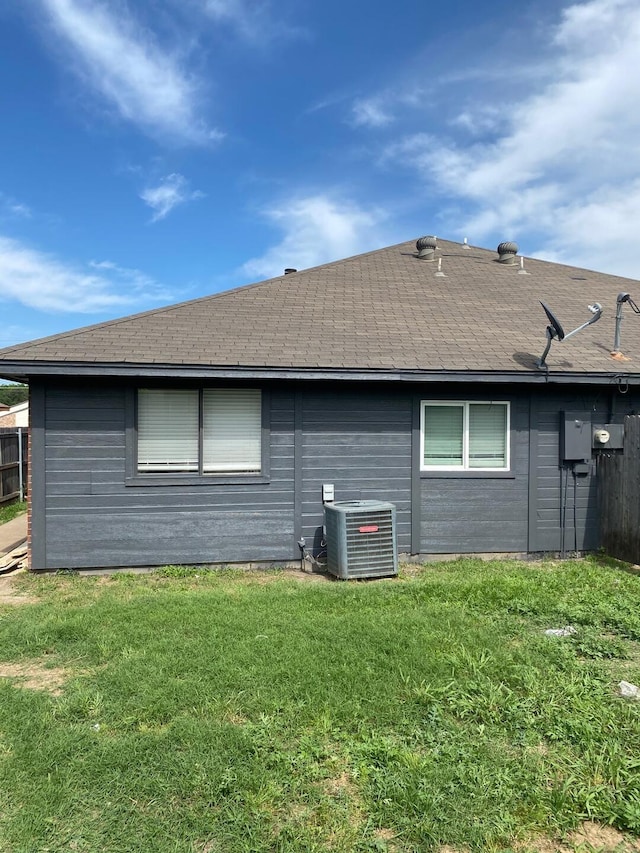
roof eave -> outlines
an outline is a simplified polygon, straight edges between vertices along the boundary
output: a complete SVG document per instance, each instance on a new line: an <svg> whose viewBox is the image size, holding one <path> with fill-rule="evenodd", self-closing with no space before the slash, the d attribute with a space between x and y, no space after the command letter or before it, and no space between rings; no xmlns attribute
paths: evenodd
<svg viewBox="0 0 640 853"><path fill-rule="evenodd" d="M274 380L418 382L476 382L542 384L610 384L621 381L625 384L640 385L640 374L617 372L588 372L521 370L443 370L304 367L205 366L200 365L64 362L32 361L5 361L0 364L0 378L28 382L30 378L47 377L156 379L165 378L179 379Z"/></svg>

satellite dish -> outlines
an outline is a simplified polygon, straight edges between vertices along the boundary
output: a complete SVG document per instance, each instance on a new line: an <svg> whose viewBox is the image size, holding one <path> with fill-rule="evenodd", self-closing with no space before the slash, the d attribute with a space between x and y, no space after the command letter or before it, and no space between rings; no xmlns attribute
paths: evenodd
<svg viewBox="0 0 640 853"><path fill-rule="evenodd" d="M543 353L536 363L537 368L548 370L546 363L546 358L550 349L553 340L557 339L561 342L567 340L578 332L599 320L602 314L602 306L597 302L587 307L593 316L587 321L566 335L562 326L550 308L545 303L541 302L540 303L547 316L549 323L546 329L547 343Z"/></svg>
<svg viewBox="0 0 640 853"><path fill-rule="evenodd" d="M552 337L556 337L561 341L564 339L565 335L564 331L560 323L551 310L544 302L540 302L550 322L552 328L555 333Z"/></svg>

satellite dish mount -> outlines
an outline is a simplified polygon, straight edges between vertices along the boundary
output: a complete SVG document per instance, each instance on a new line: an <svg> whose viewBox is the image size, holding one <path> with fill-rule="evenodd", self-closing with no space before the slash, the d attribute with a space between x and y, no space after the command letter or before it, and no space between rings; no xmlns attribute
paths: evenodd
<svg viewBox="0 0 640 853"><path fill-rule="evenodd" d="M548 370L548 366L546 363L546 358L549 352L553 340L565 341L583 329L599 320L602 314L602 306L597 302L587 307L593 316L587 321L566 335L561 324L550 308L545 303L541 302L540 303L547 316L549 323L546 329L547 343L544 351L541 357L537 360L536 365L539 369Z"/></svg>

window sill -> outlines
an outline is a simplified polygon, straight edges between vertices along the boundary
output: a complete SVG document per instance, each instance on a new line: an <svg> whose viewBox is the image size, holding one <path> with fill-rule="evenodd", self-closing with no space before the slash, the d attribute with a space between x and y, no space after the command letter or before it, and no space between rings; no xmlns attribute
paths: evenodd
<svg viewBox="0 0 640 853"><path fill-rule="evenodd" d="M515 479L515 471L499 471L483 470L485 471L463 470L458 471L450 470L421 470L420 475L421 479Z"/></svg>
<svg viewBox="0 0 640 853"><path fill-rule="evenodd" d="M143 474L125 477L125 486L132 487L177 486L209 486L267 484L270 480L268 476L257 474L238 475L212 474L207 475L185 474L164 474Z"/></svg>

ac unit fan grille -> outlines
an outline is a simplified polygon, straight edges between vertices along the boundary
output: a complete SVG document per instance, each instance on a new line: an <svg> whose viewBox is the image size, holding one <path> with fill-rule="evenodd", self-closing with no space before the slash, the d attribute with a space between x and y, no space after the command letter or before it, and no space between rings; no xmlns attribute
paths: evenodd
<svg viewBox="0 0 640 853"><path fill-rule="evenodd" d="M396 573L393 543L393 520L390 511L380 512L353 513L346 516L346 538L349 567L349 575L355 577L373 574ZM361 528L370 528L377 527L375 531L361 532Z"/></svg>

